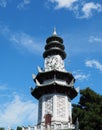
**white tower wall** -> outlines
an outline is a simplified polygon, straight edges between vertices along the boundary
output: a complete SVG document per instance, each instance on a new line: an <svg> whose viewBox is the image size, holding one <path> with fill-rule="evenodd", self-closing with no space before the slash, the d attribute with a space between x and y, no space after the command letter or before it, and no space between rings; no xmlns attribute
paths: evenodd
<svg viewBox="0 0 102 130"><path fill-rule="evenodd" d="M44 128L45 126L44 121L45 123L45 118L44 118L47 113L48 115L48 113L52 115L51 126L55 128L53 129L59 128L57 127L62 128L68 127L69 118L71 118L71 104L70 100L68 96L61 94L57 94L57 93L55 94L48 94L41 97L39 101L39 105L38 120L38 124L41 124L41 127Z"/></svg>

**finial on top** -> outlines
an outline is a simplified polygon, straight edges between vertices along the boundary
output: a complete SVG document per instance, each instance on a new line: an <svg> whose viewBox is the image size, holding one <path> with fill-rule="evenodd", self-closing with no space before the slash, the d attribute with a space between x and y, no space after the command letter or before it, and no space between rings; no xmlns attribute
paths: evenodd
<svg viewBox="0 0 102 130"><path fill-rule="evenodd" d="M54 36L57 35L55 26L54 29L53 34Z"/></svg>

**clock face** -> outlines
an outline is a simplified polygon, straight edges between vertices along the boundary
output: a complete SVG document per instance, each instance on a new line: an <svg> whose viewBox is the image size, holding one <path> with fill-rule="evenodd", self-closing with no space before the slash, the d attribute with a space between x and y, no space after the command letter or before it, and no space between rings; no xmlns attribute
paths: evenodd
<svg viewBox="0 0 102 130"><path fill-rule="evenodd" d="M48 70L56 69L60 70L64 70L64 64L62 58L58 55L56 56L50 56L45 59L45 69Z"/></svg>

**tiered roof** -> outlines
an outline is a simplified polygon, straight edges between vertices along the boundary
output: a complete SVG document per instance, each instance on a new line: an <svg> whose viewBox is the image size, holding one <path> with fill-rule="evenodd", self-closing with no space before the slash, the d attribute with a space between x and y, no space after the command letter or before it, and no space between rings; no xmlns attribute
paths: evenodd
<svg viewBox="0 0 102 130"><path fill-rule="evenodd" d="M31 94L36 98L38 99L45 94L49 94L58 93L68 95L70 99L72 99L77 96L77 92L78 93L76 89L74 88L74 84L75 80L72 74L66 71L62 71L54 69L50 70L51 71L47 71L41 70L39 67L38 71L39 71L37 75L33 75L33 79L36 84L36 87L35 88L31 90ZM45 48L45 52L43 53L43 57L45 58L49 56L55 55L59 55L64 59L66 58L66 54L64 50L65 48L63 44L63 39L61 37L57 36L57 34L55 30L54 31L54 32L52 36L48 38L47 37Z"/></svg>

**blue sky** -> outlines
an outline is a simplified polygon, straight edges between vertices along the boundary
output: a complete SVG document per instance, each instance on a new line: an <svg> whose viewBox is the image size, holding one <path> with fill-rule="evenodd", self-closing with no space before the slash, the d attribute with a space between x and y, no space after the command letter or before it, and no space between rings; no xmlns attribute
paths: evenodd
<svg viewBox="0 0 102 130"><path fill-rule="evenodd" d="M65 66L68 71L73 73L76 79L75 87L79 87L82 89L89 87L98 93L102 95L102 88L101 84L102 78L102 0L0 0L0 127L10 127L34 125L37 121L37 100L32 97L30 93L30 86L35 87L32 78L32 73L37 74L37 66L44 67L44 60L42 56L44 49L46 38L52 35L53 28L56 27L58 35L64 39L65 50L67 54L67 58L65 60ZM72 101L77 103L79 96Z"/></svg>

